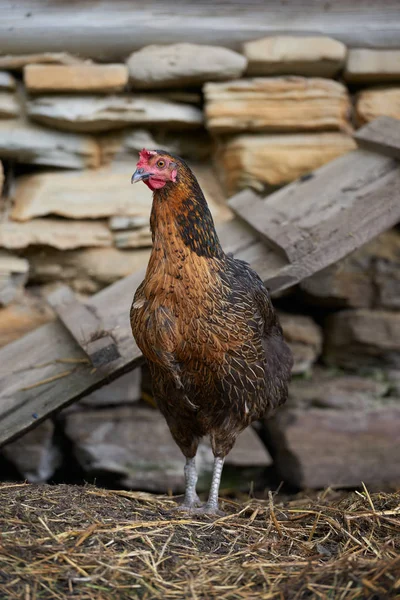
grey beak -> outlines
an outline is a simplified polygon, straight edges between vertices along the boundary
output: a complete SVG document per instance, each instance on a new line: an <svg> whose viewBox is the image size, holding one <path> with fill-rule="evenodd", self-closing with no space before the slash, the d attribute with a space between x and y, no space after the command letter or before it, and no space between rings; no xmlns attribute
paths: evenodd
<svg viewBox="0 0 400 600"><path fill-rule="evenodd" d="M136 169L136 170L132 176L131 181L131 183L135 183L149 178L154 174L147 172L145 172L143 168L138 168L140 169Z"/></svg>

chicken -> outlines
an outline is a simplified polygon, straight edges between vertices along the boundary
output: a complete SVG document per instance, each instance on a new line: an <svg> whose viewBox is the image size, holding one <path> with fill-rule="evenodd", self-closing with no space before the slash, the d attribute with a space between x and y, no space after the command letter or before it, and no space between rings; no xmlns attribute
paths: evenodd
<svg viewBox="0 0 400 600"><path fill-rule="evenodd" d="M135 293L130 315L133 336L148 362L152 377L154 396L175 441L186 458L184 471L186 486L182 508L220 515L218 495L224 459L233 447L238 434L255 420L265 416L285 401L292 364L291 353L283 338L282 331L267 291L258 275L244 262L223 253L206 200L192 171L182 159L162 150L150 151L143 149L131 182L143 181L154 193L150 222L153 244L145 278ZM202 507L196 492L197 476L195 458L199 442L203 436L209 436L215 460L208 502Z"/></svg>

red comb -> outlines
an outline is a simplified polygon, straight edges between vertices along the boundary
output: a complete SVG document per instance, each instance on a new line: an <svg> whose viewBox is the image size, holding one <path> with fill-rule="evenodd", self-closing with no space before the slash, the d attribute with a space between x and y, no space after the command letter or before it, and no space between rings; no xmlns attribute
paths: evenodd
<svg viewBox="0 0 400 600"><path fill-rule="evenodd" d="M138 167L144 166L148 164L149 159L156 154L156 152L143 148L139 153L139 160L137 164Z"/></svg>

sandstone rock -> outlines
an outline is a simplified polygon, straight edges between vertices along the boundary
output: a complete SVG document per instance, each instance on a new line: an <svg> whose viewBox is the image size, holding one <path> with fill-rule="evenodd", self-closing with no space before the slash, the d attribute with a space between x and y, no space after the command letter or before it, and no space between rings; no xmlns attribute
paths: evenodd
<svg viewBox="0 0 400 600"><path fill-rule="evenodd" d="M3 455L15 466L23 478L32 483L44 482L50 479L62 462L62 457L60 449L56 446L53 440L54 434L54 426L51 420L46 420L31 431L25 434L19 439L4 446L2 450Z"/></svg>
<svg viewBox="0 0 400 600"><path fill-rule="evenodd" d="M354 48L349 50L346 64L344 74L345 79L350 82L372 82L395 81L400 81L400 50L387 50Z"/></svg>
<svg viewBox="0 0 400 600"><path fill-rule="evenodd" d="M375 291L374 306L391 310L400 310L400 230L392 230L377 238L368 246L373 258L374 273L373 286Z"/></svg>
<svg viewBox="0 0 400 600"><path fill-rule="evenodd" d="M400 309L400 232L393 230L381 235L344 259L301 282L300 287L304 291L307 302L334 308L371 308Z"/></svg>
<svg viewBox="0 0 400 600"><path fill-rule="evenodd" d="M206 102L205 111L207 127L211 132L262 131L273 132L335 130L350 131L349 117L350 111L350 100L346 88L338 82L325 79L288 76L282 77L246 79L224 83L207 83L204 88Z"/></svg>
<svg viewBox="0 0 400 600"><path fill-rule="evenodd" d="M385 370L385 374L387 377L388 382L393 396L400 397L400 369L387 369L389 370Z"/></svg>
<svg viewBox="0 0 400 600"><path fill-rule="evenodd" d="M151 45L131 54L127 61L129 72L130 81L133 87L142 89L199 85L205 82L225 80L240 77L246 68L247 62L245 57L227 48L186 43L168 45Z"/></svg>
<svg viewBox="0 0 400 600"><path fill-rule="evenodd" d="M28 91L32 93L59 92L101 92L105 93L115 92L123 90L128 80L128 70L126 65L120 64L84 64L66 65L53 65L31 64L24 67L24 82Z"/></svg>
<svg viewBox="0 0 400 600"><path fill-rule="evenodd" d="M103 222L89 221L73 221L61 219L35 219L24 223L20 223L13 221L6 221L0 222L0 247L8 249L21 249L31 246L50 246L62 250L84 247L112 246L112 236L107 226Z"/></svg>
<svg viewBox="0 0 400 600"><path fill-rule="evenodd" d="M26 291L19 295L15 301L4 308L0 308L0 347L4 346L21 337L40 326L54 319L54 314L42 297L30 292Z"/></svg>
<svg viewBox="0 0 400 600"><path fill-rule="evenodd" d="M357 252L352 254L344 259L320 271L314 275L301 282L300 287L305 294L305 298L307 302L317 306L323 306L335 308L360 308L372 306L374 299L374 291L372 287L372 274L369 268L371 262Z"/></svg>
<svg viewBox="0 0 400 600"><path fill-rule="evenodd" d="M217 171L220 175L229 194L249 186L261 190L265 187L281 186L315 169L345 153L356 148L356 144L351 136L343 133L311 133L309 134L286 134L282 135L252 134L238 135L220 144L215 153L215 159L218 167Z"/></svg>
<svg viewBox="0 0 400 600"><path fill-rule="evenodd" d="M20 112L20 106L16 97L14 93L6 91L0 91L0 119L5 119L14 118L18 116Z"/></svg>
<svg viewBox="0 0 400 600"><path fill-rule="evenodd" d="M100 146L102 154L102 159L104 163L108 163L114 160L128 160L136 161L138 152L144 148L161 148L182 157L197 161L208 159L211 153L211 138L206 130L202 129L197 129L189 134L182 132L175 132L160 130L152 132L142 129L129 129L120 131L108 133L100 137Z"/></svg>
<svg viewBox="0 0 400 600"><path fill-rule="evenodd" d="M96 390L83 398L79 402L79 406L101 407L130 404L138 402L141 397L141 369L137 368L132 371L124 375Z"/></svg>
<svg viewBox="0 0 400 600"><path fill-rule="evenodd" d="M225 463L227 467L231 466L236 467L253 467L264 468L272 465L272 460L266 448L255 431L252 427L247 427L238 437L234 447L226 459ZM210 446L210 441L206 439L201 442L206 446Z"/></svg>
<svg viewBox="0 0 400 600"><path fill-rule="evenodd" d="M147 266L150 253L149 249L122 250L113 247L109 248L93 248L65 251L56 250L52 248L36 249L29 249L25 254L30 264L30 281L37 283L51 283L57 281L62 281L68 284L77 292L88 294L92 294L106 286L134 272Z"/></svg>
<svg viewBox="0 0 400 600"><path fill-rule="evenodd" d="M311 318L304 315L297 315L286 313L278 313L285 337L292 351L294 359L294 364L292 372L294 374L306 373L310 371L312 366L317 360L322 348L322 334L321 329Z"/></svg>
<svg viewBox="0 0 400 600"><path fill-rule="evenodd" d="M316 370L310 380L293 380L290 387L289 401L266 424L275 456L275 461L280 477L286 482L302 488L324 488L329 486L348 487L360 486L362 481L368 486L383 486L398 481L400 477L400 398L386 398L388 385L371 379L346 375L333 375L329 370Z"/></svg>
<svg viewBox="0 0 400 600"><path fill-rule="evenodd" d="M390 387L390 382L381 379L334 371L317 365L309 379L293 377L289 387L289 395L288 408L295 408L307 410L313 408L342 410L363 408L374 408L387 397Z"/></svg>
<svg viewBox="0 0 400 600"><path fill-rule="evenodd" d="M256 76L288 74L309 76L332 77L340 70L344 63L346 55L346 46L337 40L327 37L304 37L282 36L273 36L244 43L244 53L248 60L247 74Z"/></svg>
<svg viewBox="0 0 400 600"><path fill-rule="evenodd" d="M179 449L174 445L167 427L157 412L140 407L136 408L121 407L116 409L66 414L64 428L66 434L73 444L74 454L84 470L93 473L110 473L120 477L122 485L149 491L183 490L182 461ZM205 465L210 465L210 457L200 455L199 466L200 475L204 473Z"/></svg>
<svg viewBox="0 0 400 600"><path fill-rule="evenodd" d="M70 413L65 416L65 432L73 444L76 457L83 468L92 473L112 473L120 476L122 485L143 490L164 492L170 490L181 492L184 488L183 472L184 458L171 436L167 424L159 411L141 406L135 407L120 407L109 410L100 410ZM244 444L238 443L237 458L239 466L248 465L267 466L271 463L269 456L254 432L248 428ZM197 456L197 466L199 474L199 490L204 490L208 485L208 480L212 470L213 458L210 446L201 442ZM227 463L235 464L235 448L227 459Z"/></svg>
<svg viewBox="0 0 400 600"><path fill-rule="evenodd" d="M77 57L67 53L59 52L44 52L44 53L13 55L4 55L0 56L0 69L21 70L25 65L32 64L61 64L70 65L86 63L92 62L87 60L84 61Z"/></svg>
<svg viewBox="0 0 400 600"><path fill-rule="evenodd" d="M0 71L0 89L1 91L8 90L6 91L11 91L15 90L16 86L16 81L14 77L9 73L5 71Z"/></svg>
<svg viewBox="0 0 400 600"><path fill-rule="evenodd" d="M25 221L40 216L51 214L75 219L108 217L113 215L144 216L149 220L152 198L152 194L145 185L130 186L130 180L134 167L134 163L127 163L121 171L110 167L101 168L95 171L69 172L44 172L19 178L14 192L14 206L11 217L16 220Z"/></svg>
<svg viewBox="0 0 400 600"><path fill-rule="evenodd" d="M380 116L387 116L400 119L400 87L382 87L380 88L370 89L364 90L358 95L356 103L356 115L359 126L371 121Z"/></svg>
<svg viewBox="0 0 400 600"><path fill-rule="evenodd" d="M40 123L63 130L82 132L101 132L133 125L141 126L145 125L164 126L170 129L182 129L199 127L203 122L203 115L200 109L190 105L169 101L156 96L147 95L114 95L101 97L88 95L81 96L63 95L49 95L36 97L27 102L27 112L29 117Z"/></svg>
<svg viewBox="0 0 400 600"><path fill-rule="evenodd" d="M132 230L124 231L119 231L113 234L114 243L117 248L143 248L152 246L152 237L151 232L147 224L146 226Z"/></svg>
<svg viewBox="0 0 400 600"><path fill-rule="evenodd" d="M115 215L147 218L145 223L149 223L152 200L152 193L145 185L130 186L130 179L135 167L136 160L118 163L93 171L71 172L44 172L19 178L13 194L14 205L12 213L12 219L23 221L50 214L76 219L109 217ZM193 167L209 203L211 211L217 222L230 217L231 213L226 205L222 191L209 165L197 164Z"/></svg>
<svg viewBox="0 0 400 600"><path fill-rule="evenodd" d="M142 228L149 224L149 219L144 216L115 216L110 218L108 224L110 229L117 232L133 230L141 229Z"/></svg>
<svg viewBox="0 0 400 600"><path fill-rule="evenodd" d="M82 169L86 167L98 167L100 163L100 149L94 138L82 134L66 133L47 129L22 119L8 119L0 122L0 157L15 160L22 163L77 169Z"/></svg>
<svg viewBox="0 0 400 600"><path fill-rule="evenodd" d="M392 312L364 309L339 311L328 318L325 333L325 339L324 358L327 364L340 367L355 369L385 367L400 367L400 312Z"/></svg>
<svg viewBox="0 0 400 600"><path fill-rule="evenodd" d="M5 306L9 304L13 301L24 286L28 280L29 264L27 260L0 249L0 306Z"/></svg>

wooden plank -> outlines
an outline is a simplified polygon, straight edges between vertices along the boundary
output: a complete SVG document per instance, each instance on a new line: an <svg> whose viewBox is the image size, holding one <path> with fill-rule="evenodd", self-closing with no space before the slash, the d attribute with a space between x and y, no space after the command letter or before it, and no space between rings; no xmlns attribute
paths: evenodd
<svg viewBox="0 0 400 600"><path fill-rule="evenodd" d="M400 121L391 117L382 116L369 123L356 132L355 137L359 147L380 153L393 158L400 160Z"/></svg>
<svg viewBox="0 0 400 600"><path fill-rule="evenodd" d="M334 263L386 230L397 224L400 219L400 169L397 167L385 174L378 180L360 189L355 188L351 193L355 195L356 201L344 210L340 216L330 222L329 227L326 222L316 229L315 235L323 238L323 243L313 252L286 266L274 277L268 281L272 289L283 289L296 284L313 274Z"/></svg>
<svg viewBox="0 0 400 600"><path fill-rule="evenodd" d="M246 261L256 270L272 293L289 287L339 259L400 220L400 171L395 160L365 151L359 150L320 169L312 179L292 184L270 196L264 208L267 212L270 205L282 211L289 210L295 223L311 235L317 249L291 264L279 253L266 246L250 226L236 219L217 227L221 242L225 250ZM90 301L105 328L115 340L121 356L114 362L94 370L84 352L60 322L47 324L0 350L0 445L19 435L57 410L78 399L139 364L142 355L132 339L129 320L129 311L134 291L143 279L144 271L139 271L121 280L97 294ZM329 215L336 220L338 230L331 230ZM361 169L363 176L354 176Z"/></svg>
<svg viewBox="0 0 400 600"><path fill-rule="evenodd" d="M254 192L247 189L234 196L228 203L237 216L254 228L264 242L268 244L270 247L279 252L290 262L298 258L315 250L315 246L312 240L308 234L300 229L295 224L288 222L282 223L282 215L272 207L266 208L264 200Z"/></svg>
<svg viewBox="0 0 400 600"><path fill-rule="evenodd" d="M68 1L46 2L42 0L0 0L1 15L0 28L1 49L3 54L16 54L47 51L62 51L103 60L123 59L132 51L149 44L167 44L181 42L221 45L240 49L243 42L269 35L329 35L353 47L382 48L399 48L400 25L398 0L386 0L380 3L361 0L352 4L345 0L336 0L327 6L319 0L293 0L289 3L283 2L264 2L260 0L230 0L220 1L200 0L194 3L189 0L178 0L173 5L161 0L154 0L150 2L118 0L112 2L83 0L74 4L74 11Z"/></svg>
<svg viewBox="0 0 400 600"><path fill-rule="evenodd" d="M397 214L398 198L388 199L385 208L379 199L379 189L387 185L387 175L394 184L394 194L398 175L398 163L390 158L363 150L356 150L331 162L316 171L307 178L302 178L262 200L253 193L245 192L234 197L229 202L230 207L244 220L252 226L260 238L283 253L291 263L299 265L303 259L307 265L310 256L319 257L319 269L338 260L343 256L342 248L348 247L347 253L360 246L373 237L372 232L376 230L385 230L387 218L392 223L393 213ZM378 222L374 224L369 223L374 197L371 193L372 187L377 189L375 216ZM353 243L346 244L346 234L354 237Z"/></svg>
<svg viewBox="0 0 400 600"><path fill-rule="evenodd" d="M47 296L47 300L62 322L87 355L93 366L99 367L113 361L117 360L120 356L117 346L113 338L109 334L104 331L101 321L92 308L90 309L78 300L72 290L67 285L62 285Z"/></svg>

